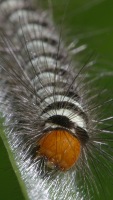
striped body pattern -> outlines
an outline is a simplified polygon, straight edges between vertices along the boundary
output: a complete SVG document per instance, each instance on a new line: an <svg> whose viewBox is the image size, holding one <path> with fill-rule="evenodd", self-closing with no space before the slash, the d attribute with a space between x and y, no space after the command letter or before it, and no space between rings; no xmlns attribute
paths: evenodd
<svg viewBox="0 0 113 200"><path fill-rule="evenodd" d="M6 134L12 151L15 152L15 159L17 163L28 192L29 198L34 200L37 199L86 199L85 194L81 194L84 186L88 191L85 193L90 193L85 184L88 176L91 176L90 180L96 189L96 184L88 162L89 157L96 159L96 154L100 152L100 147L103 143L102 139L97 136L97 133L92 131L95 124L95 119L92 119L88 111L89 106L86 100L85 94L83 92L85 87L82 72L85 66L76 69L72 61L72 56L70 52L63 43L48 14L40 9L37 11L30 1L20 0L6 0L0 2L0 22L1 26L0 53L0 76L1 82L0 91L1 109L5 118ZM77 185L76 177L77 175L80 183L84 179L82 187ZM93 152L96 148L96 153L93 157ZM65 189L67 182L69 187Z"/></svg>

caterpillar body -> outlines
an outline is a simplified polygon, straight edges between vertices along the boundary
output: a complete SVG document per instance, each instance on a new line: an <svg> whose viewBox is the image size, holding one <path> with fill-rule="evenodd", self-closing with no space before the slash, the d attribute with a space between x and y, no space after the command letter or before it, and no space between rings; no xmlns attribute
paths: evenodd
<svg viewBox="0 0 113 200"><path fill-rule="evenodd" d="M85 199L94 199L90 194L90 190L94 193L98 191L96 179L93 170L98 176L102 169L112 172L107 169L113 165L111 141L113 141L112 132L101 128L107 119L101 119L99 122L93 112L96 106L91 106L90 103L95 96L89 98L84 89L91 82L85 83L85 71L91 63L86 62L86 64L78 67L72 60L72 54L62 41L60 34L56 30L51 20L47 15L47 13L40 10L36 10L30 1L24 0L6 0L0 2L0 22L1 26L0 53L0 94L1 110L5 119L5 124L6 130L5 134L11 149L14 154L15 160L20 171L22 179L25 183L29 199L37 200L38 199L70 199L74 200ZM75 53L79 50L75 48ZM78 49L82 50L84 46ZM102 161L98 158L102 157ZM90 182L91 187L88 186ZM101 182L99 186L101 187ZM109 136L107 141L108 134Z"/></svg>

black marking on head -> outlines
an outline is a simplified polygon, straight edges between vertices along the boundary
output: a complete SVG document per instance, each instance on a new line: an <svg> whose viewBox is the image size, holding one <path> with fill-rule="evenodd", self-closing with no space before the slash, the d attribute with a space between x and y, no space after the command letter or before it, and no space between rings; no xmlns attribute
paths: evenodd
<svg viewBox="0 0 113 200"><path fill-rule="evenodd" d="M82 144L86 144L88 142L89 138L87 131L81 128L81 127L77 127L75 128L76 134L78 138L81 142Z"/></svg>
<svg viewBox="0 0 113 200"><path fill-rule="evenodd" d="M65 116L58 115L54 115L54 116L49 117L47 121L46 120L46 124L48 122L58 125L59 125L66 128L73 128L74 124L69 120L70 119Z"/></svg>

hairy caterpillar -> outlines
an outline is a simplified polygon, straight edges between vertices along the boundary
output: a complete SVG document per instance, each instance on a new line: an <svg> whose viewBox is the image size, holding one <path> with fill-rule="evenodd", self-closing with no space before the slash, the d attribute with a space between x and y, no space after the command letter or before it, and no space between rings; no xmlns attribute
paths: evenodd
<svg viewBox="0 0 113 200"><path fill-rule="evenodd" d="M81 76L82 70L80 74L80 69L75 69L76 81L75 85L70 84L72 83L72 79L74 80L75 74L73 78L73 70L70 72L71 69L70 60L67 59L67 50L65 50L64 45L60 43L61 46L59 49L57 45L59 44L59 36L56 33L53 34L50 21L47 21L46 18L40 17L38 19L42 20L36 27L35 25L32 27L32 30L35 30L31 32L31 29L27 31L25 29L27 19L29 22L30 18L29 16L25 16L22 14L23 20L20 18L20 15L17 17L17 11L15 15L15 12L11 11L11 16L10 15L4 19L5 14L0 19L7 23L3 29L6 29L5 32L7 32L6 38L3 38L3 35L1 40L1 67L8 72L8 77L6 72L1 71L1 79L3 81L1 85L2 86L1 92L6 91L6 96L5 93L1 95L1 103L5 105L5 108L2 106L4 110L3 113L7 115L6 119L11 120L6 122L6 125L8 125L10 131L10 127L12 131L17 132L16 136L12 133L9 135L11 138L9 138L12 147L15 152L17 148L19 151L16 152L19 154L20 151L20 157L17 155L17 159L20 159L21 155L24 155L27 158L25 159L25 168L27 167L32 176L32 173L30 172L31 167L28 167L27 163L28 155L34 158L34 152L39 151L31 146L34 145L35 141L37 141L38 136L35 131L38 131L38 121L39 121L38 116L39 116L39 110L34 114L34 104L36 106L35 109L37 108L37 102L43 94L48 97L50 92L52 92L54 99L53 100L53 106L55 106L56 96L55 95L57 91L58 93L63 93L63 89L65 94L65 90L69 96L69 91L71 93L70 101L68 103L67 98L65 98L64 93L58 102L61 102L61 108L65 109L62 111L64 117L62 117L63 128L65 127L65 131L68 129L68 132L70 129L69 122L66 123L69 127L65 127L66 125L63 122L66 122L63 120L67 112L64 112L66 110L68 104L68 108L70 110L70 105L69 104L73 97L77 98L75 103L77 108L81 106L85 107L85 111L82 113L77 111L79 117L83 116L85 112L85 117L82 117L82 119L78 120L76 119L79 124L79 127L82 124L82 129L85 122L84 119L87 115L88 106L85 97L83 102L80 101L80 106L77 103L79 103L79 95L84 97L83 91L78 95L77 92L71 93L71 89L68 87L72 85L78 92L81 89L83 90L83 84L81 81L83 81ZM59 189L59 182L60 176L62 177L63 180L61 184L63 186L63 183L66 183L68 178L69 181L74 180L73 177L76 179L76 173L83 173L84 183L82 184L82 188L86 182L85 177L87 179L88 176L87 173L90 173L90 169L81 169L83 165L79 163L76 165L73 170L70 170L64 174L60 168L58 174L56 172L55 175L51 174L52 169L49 170L49 177L54 178L53 183L51 183L49 187L52 189L52 187L57 184L51 193L53 192L53 198L65 199L68 198L79 199L86 198L81 192L82 197L80 197L80 194L77 197L78 191L76 191L76 184L70 183L74 186L71 192L68 194L69 192L68 188L65 189L66 185L64 184L63 188ZM47 79L44 79L48 84L53 77L54 83L56 83L53 91L50 91L50 88L47 88L47 91L44 91L44 83L42 84L41 81L39 80L40 85L42 85L42 91L40 96L37 94L37 99L35 99L32 93L34 88L36 90L39 85L37 85L37 80L33 81L32 85L29 84L29 79L30 79L30 83L34 76L39 76L41 70L47 70L46 75L48 74ZM34 42L34 39L38 40L40 43L37 44L40 45L41 50L41 54L45 54L40 56L40 60L38 61L35 60L35 55L32 55L28 47L33 49L35 51L35 46L31 47L36 44L33 42L26 48L26 45L29 44L29 41L31 41L31 36ZM78 139L81 141L81 147L84 142L85 137L88 138L87 134L80 135L80 129L78 130L79 133L78 136L83 137ZM86 141L86 147L93 142L93 133L88 134L88 136L92 136ZM41 161L41 165L39 170L36 169L36 174L41 173L43 175L43 167L47 166ZM47 58L45 59L44 66L45 68L34 69L35 63L38 63L38 67L43 66L42 63L46 54L47 54ZM86 156L92 157L91 151L95 153L95 148L92 148L89 146L89 150L90 150L88 155L86 152ZM23 4L20 3L22 1L16 2L17 9L19 7L18 3L20 4L20 9L23 9ZM27 148L28 152L26 152L26 148L21 150L22 147L22 142L24 142L24 146L27 145L30 149ZM46 191L47 188L44 186L45 182L48 181L49 178L45 176L44 182L42 182L44 188L46 188L44 191ZM54 161L54 165L51 165L51 163L47 163L46 160L43 161L46 162L50 169L56 165ZM28 10L31 10L31 5L27 1L26 8ZM63 88L60 86L60 79L65 81L63 86L66 86ZM23 47L22 52L19 51L21 49L15 48L16 44L18 44L17 47ZM32 167L37 168L39 163L36 164L34 162ZM50 24L50 29L47 34L45 26L47 25L47 31ZM54 113L56 114L60 109L56 107ZM88 125L92 128L91 121L89 118ZM22 164L20 164L20 168L23 173L25 169L22 168ZM95 182L94 176L88 180ZM50 68L51 71L49 71L49 66L51 67L50 62L55 69ZM34 17L33 23L37 22L37 18ZM68 85L65 80L67 80L67 76L69 80L69 86ZM100 155L103 155L102 150L99 149ZM33 187L37 183L34 179ZM39 187L41 180L39 180L37 185ZM94 161L96 159L96 153L93 158ZM47 197L46 192L44 193L44 198ZM56 173L59 180L55 179ZM37 198L36 196L30 197L34 199ZM30 22L30 25L26 28L29 29L30 25L33 24ZM11 18L14 24L10 23ZM4 100L5 97L8 97L8 100ZM8 63L13 63L14 67ZM42 109L44 105L38 107ZM102 141L99 137L97 141ZM9 82L8 83L4 83L4 80ZM25 115L26 110L30 112L27 112L27 115ZM43 130L44 126L42 125L41 130ZM84 161L85 165L87 163L87 160ZM33 100L33 106L30 100ZM59 166L56 166L56 169L59 169ZM27 186L29 191L29 182ZM110 155L106 157L110 159ZM64 195L63 191L67 191ZM46 50L46 45L47 44L47 53ZM30 119L29 124L27 120ZM66 133L62 130L64 135ZM29 62L29 65L25 64ZM18 74L22 74L18 77ZM27 85L23 85L25 82ZM22 135L20 129L22 129ZM23 141L23 135L24 135L24 141ZM110 148L110 154L112 152ZM13 28L10 30L9 27ZM36 54L38 49L36 49ZM12 69L17 71L12 71ZM20 82L19 79L22 78ZM17 89L15 85L17 84ZM53 123L50 121L48 123ZM25 137L27 131L27 136ZM17 141L15 141L15 136ZM21 66L24 67L21 69ZM52 74L55 75L52 77ZM11 116L11 113L14 114ZM107 168L104 165L105 169ZM58 189L58 192L55 191ZM90 196L87 197L90 199ZM36 22L34 22L36 18ZM16 23L18 19L18 23ZM38 29L36 33L36 29ZM9 30L9 34L7 30ZM9 47L9 51L7 51ZM74 108L72 107L72 111ZM10 112L10 116L8 116ZM40 144L42 140L40 140ZM20 142L20 146L18 146ZM33 195L35 195L35 191ZM37 197L41 199L41 197ZM29 151L33 150L32 152ZM98 162L100 161L97 159ZM28 68L25 67L28 66ZM64 67L67 66L67 68ZM68 72L68 74L65 75ZM62 76L62 78L59 77ZM12 105L12 108L10 107ZM45 112L47 113L47 110ZM58 124L60 126L61 124ZM56 134L56 132L53 133Z"/></svg>

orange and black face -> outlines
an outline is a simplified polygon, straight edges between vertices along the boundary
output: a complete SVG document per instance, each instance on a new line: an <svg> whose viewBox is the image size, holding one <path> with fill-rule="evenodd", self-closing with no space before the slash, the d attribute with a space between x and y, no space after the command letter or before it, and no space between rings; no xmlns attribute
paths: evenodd
<svg viewBox="0 0 113 200"><path fill-rule="evenodd" d="M82 128L78 126L79 127L75 127L75 124L69 119L65 116L60 116L56 115L51 117L46 121L46 123L51 125L51 127L43 133L41 138L38 140L37 145L39 147L37 152L37 156L40 157L42 157L46 159L46 166L53 169L56 168L62 171L66 171L73 167L77 162L80 157L82 148L87 142L89 138L86 131ZM80 122L79 124L81 125L82 123ZM75 119L79 120L78 118ZM72 131L73 129L73 133Z"/></svg>

